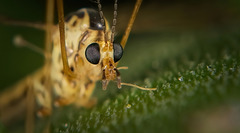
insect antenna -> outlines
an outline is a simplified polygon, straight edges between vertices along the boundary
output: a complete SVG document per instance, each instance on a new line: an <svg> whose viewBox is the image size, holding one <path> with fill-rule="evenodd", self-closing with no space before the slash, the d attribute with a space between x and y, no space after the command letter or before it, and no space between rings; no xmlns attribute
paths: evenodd
<svg viewBox="0 0 240 133"><path fill-rule="evenodd" d="M100 0L96 0L98 1L96 2L98 6L99 13L101 21L101 22L103 29L105 37L105 41L107 41L106 28L104 19L104 15L102 10L102 6L100 2Z"/></svg>
<svg viewBox="0 0 240 133"><path fill-rule="evenodd" d="M117 6L117 0L115 0L114 7L114 11L113 22L112 27L111 31L112 29L111 39L111 43L113 43L114 39L115 29L117 21L117 8L118 4Z"/></svg>

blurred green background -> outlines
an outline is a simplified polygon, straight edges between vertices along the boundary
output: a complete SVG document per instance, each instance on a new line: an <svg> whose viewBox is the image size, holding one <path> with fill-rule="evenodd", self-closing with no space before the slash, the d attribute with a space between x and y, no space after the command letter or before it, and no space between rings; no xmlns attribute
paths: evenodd
<svg viewBox="0 0 240 133"><path fill-rule="evenodd" d="M240 2L237 0L201 0L197 1L193 0L172 0L168 1L160 0L144 0L140 10L119 66L128 66L130 70L122 70L121 72L123 81L128 82L135 83L142 86L157 87L158 91L142 91L134 88L124 87L119 91L114 83L104 92L99 84L96 88L93 96L98 98L98 105L92 109L77 109L71 106L54 109L54 113L49 119L36 119L36 131L41 132L46 127L46 123L50 123L50 132L168 132L211 133L240 132L240 89L240 60L239 56L240 31ZM17 48L12 42L14 36L20 34L27 40L43 48L44 40L44 32L31 28L11 26L0 24L0 36L1 40L0 49L1 71L0 86L1 92L5 89L39 68L43 65L43 60L42 56L26 48ZM45 16L45 1L41 0L10 0L6 1L0 1L0 15L6 16L13 19L35 22L44 22ZM123 0L119 1L117 29L118 33L117 40L121 40L121 35L126 25L135 1ZM97 8L93 2L87 0L83 1L69 0L65 2L65 14L76 10L82 7L86 7ZM4 125L0 123L0 132L24 132L24 122L20 120L17 124L9 125ZM110 22L113 14L113 1L109 0L102 1L104 13Z"/></svg>

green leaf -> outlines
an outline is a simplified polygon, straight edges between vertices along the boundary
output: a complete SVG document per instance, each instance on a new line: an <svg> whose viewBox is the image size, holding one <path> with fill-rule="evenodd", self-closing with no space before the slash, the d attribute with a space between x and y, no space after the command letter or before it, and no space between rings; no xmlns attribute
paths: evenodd
<svg viewBox="0 0 240 133"><path fill-rule="evenodd" d="M212 32L197 34L183 34L167 35L163 36L162 33L152 33L136 35L132 35L125 52L126 56L121 63L125 66L129 61L129 70L123 71L121 75L125 75L127 80L143 86L154 87L159 88L155 91L144 91L129 87L124 87L120 90L116 90L117 88L115 84L109 89L114 96L108 97L108 92L104 92L99 88L97 88L97 94L106 93L102 98L104 100L92 109L81 109L69 108L64 110L52 119L51 130L54 132L160 132L194 132L194 130L210 132L212 131L221 132L221 130L232 131L240 131L237 124L226 127L215 129L213 125L219 124L223 121L235 122L239 124L239 120L229 120L228 117L232 117L231 112L239 118L239 96L240 76L239 39L235 38L237 33L228 34ZM212 118L218 110L226 113L220 113L220 115L214 117L225 117L219 121ZM209 125L203 124L209 121L214 121ZM99 97L96 93L94 97ZM206 117L200 115L205 115Z"/></svg>

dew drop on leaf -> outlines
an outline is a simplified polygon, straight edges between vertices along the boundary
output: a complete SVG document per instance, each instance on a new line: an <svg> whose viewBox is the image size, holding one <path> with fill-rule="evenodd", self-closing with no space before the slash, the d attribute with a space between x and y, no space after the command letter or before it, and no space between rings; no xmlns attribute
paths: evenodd
<svg viewBox="0 0 240 133"><path fill-rule="evenodd" d="M182 76L177 79L182 82L183 81L183 77Z"/></svg>
<svg viewBox="0 0 240 133"><path fill-rule="evenodd" d="M131 104L127 104L126 107L126 108L130 109L128 108L131 108Z"/></svg>

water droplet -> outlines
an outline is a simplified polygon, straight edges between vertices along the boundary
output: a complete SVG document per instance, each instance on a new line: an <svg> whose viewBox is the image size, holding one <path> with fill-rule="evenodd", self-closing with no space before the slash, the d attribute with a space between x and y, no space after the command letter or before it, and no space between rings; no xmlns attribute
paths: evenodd
<svg viewBox="0 0 240 133"><path fill-rule="evenodd" d="M183 77L182 76L177 79L182 82L183 81Z"/></svg>
<svg viewBox="0 0 240 133"><path fill-rule="evenodd" d="M68 124L66 122L64 125L64 128L67 128L68 126Z"/></svg>
<svg viewBox="0 0 240 133"><path fill-rule="evenodd" d="M208 65L207 68L208 71L212 71L212 66L210 65Z"/></svg>
<svg viewBox="0 0 240 133"><path fill-rule="evenodd" d="M126 107L126 108L130 109L128 108L131 108L131 104L127 104Z"/></svg>

